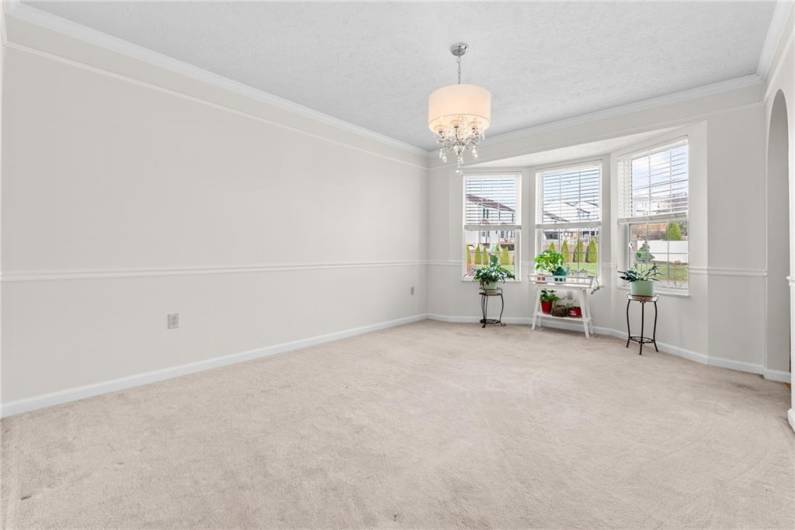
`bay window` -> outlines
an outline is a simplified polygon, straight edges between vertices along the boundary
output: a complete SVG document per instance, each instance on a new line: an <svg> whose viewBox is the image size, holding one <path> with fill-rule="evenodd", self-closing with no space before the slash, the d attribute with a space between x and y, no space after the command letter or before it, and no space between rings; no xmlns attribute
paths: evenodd
<svg viewBox="0 0 795 530"><path fill-rule="evenodd" d="M506 174L504 175L468 175L464 177L464 213L463 217L464 239L464 275L466 279L472 278L476 269L489 263L490 256L496 256L502 266L512 271L518 280L519 276L520 257L519 248L521 228L520 191L521 174Z"/></svg>
<svg viewBox="0 0 795 530"><path fill-rule="evenodd" d="M633 266L635 253L643 244L647 244L660 273L657 281L661 287L686 291L688 284L688 249L689 155L687 138L628 155L618 160L619 202L619 219L627 249L623 266Z"/></svg>
<svg viewBox="0 0 795 530"><path fill-rule="evenodd" d="M601 190L602 168L601 162L591 163L543 170L536 172L537 197L536 241L538 253L550 249L560 252L563 256L565 266L573 273L598 277L600 248L599 241L601 226Z"/></svg>

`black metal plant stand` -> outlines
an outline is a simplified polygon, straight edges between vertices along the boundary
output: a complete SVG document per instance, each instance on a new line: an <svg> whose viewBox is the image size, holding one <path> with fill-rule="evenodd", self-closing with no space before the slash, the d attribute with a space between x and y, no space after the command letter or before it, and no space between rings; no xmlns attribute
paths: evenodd
<svg viewBox="0 0 795 530"><path fill-rule="evenodd" d="M482 319L479 321L484 329L488 323L489 324L504 326L505 325L501 320L504 309L504 300L501 287L496 289L490 290L480 289L479 293L481 296L481 301ZM499 319L491 319L487 318L488 312L488 303L489 297L493 297L498 296L501 302L501 307Z"/></svg>
<svg viewBox="0 0 795 530"><path fill-rule="evenodd" d="M629 347L630 342L635 342L639 343L639 355L642 355L643 347L644 344L654 344L655 351L659 351L656 342L657 312L657 296L642 296L629 294L627 297L626 318L627 326L627 338L626 347ZM641 308L641 330L640 335L632 335L630 327L630 319L629 315L630 305L632 301L640 302ZM654 303L654 320L653 333L651 338L644 336L645 322L645 303Z"/></svg>

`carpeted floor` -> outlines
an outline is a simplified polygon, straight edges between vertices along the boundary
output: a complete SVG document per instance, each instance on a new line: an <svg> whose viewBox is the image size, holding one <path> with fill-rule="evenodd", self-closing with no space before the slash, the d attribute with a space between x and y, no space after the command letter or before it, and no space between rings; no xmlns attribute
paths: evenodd
<svg viewBox="0 0 795 530"><path fill-rule="evenodd" d="M552 331L531 332L525 327L488 328L428 321L5 419L2 423L2 513L4 528L69 528L439 527L795 527L795 435L786 422L789 394L785 385L652 352L639 357L619 340Z"/></svg>

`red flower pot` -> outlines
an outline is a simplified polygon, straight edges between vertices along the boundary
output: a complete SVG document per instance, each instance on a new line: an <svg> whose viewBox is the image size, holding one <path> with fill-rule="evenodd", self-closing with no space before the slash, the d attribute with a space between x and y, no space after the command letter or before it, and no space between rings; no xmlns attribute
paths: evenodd
<svg viewBox="0 0 795 530"><path fill-rule="evenodd" d="M550 314L552 310L553 301L541 301L541 306L542 312L546 314Z"/></svg>
<svg viewBox="0 0 795 530"><path fill-rule="evenodd" d="M568 312L568 316L574 318L581 318L582 316L582 312L580 307L571 307Z"/></svg>

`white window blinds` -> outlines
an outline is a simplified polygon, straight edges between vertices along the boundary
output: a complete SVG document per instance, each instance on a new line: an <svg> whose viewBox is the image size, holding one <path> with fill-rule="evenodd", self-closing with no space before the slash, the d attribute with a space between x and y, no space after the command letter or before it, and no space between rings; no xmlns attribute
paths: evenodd
<svg viewBox="0 0 795 530"><path fill-rule="evenodd" d="M620 162L619 166L621 185L621 206L620 219L624 221L643 219L652 220L663 217L667 218L672 216L686 217L688 209L688 148L687 139L627 157Z"/></svg>
<svg viewBox="0 0 795 530"><path fill-rule="evenodd" d="M599 223L601 219L600 191L601 175L601 167L597 165L583 166L540 171L537 175L540 184L541 206L539 225L578 224L588 224Z"/></svg>
<svg viewBox="0 0 795 530"><path fill-rule="evenodd" d="M486 226L514 227L519 228L521 223L519 216L519 175L490 176L466 176L464 184L465 204L464 218L465 229L476 229Z"/></svg>

